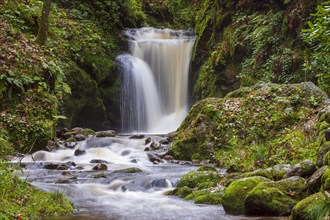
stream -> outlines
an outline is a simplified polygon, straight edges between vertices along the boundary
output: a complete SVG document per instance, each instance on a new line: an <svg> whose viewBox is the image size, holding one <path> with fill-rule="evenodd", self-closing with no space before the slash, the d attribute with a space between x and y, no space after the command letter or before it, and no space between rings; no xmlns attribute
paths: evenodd
<svg viewBox="0 0 330 220"><path fill-rule="evenodd" d="M215 205L198 205L174 196L168 196L164 194L173 189L182 175L199 167L195 166L163 162L156 164L150 162L146 148L153 143L145 144L147 138L137 139L130 139L127 135L110 138L90 138L86 141L78 142L72 149L65 147L53 152L40 151L15 161L24 164L23 172L19 174L21 178L26 180L35 186L45 191L62 193L67 196L74 205L74 215L54 219L156 219L177 219L198 220L203 219L207 220L218 219L270 219L270 218L235 216L227 215L221 206ZM143 172L128 173L127 168L139 169ZM156 152L160 154L167 150L167 146L163 146ZM158 136L152 136L153 140L159 141L166 137ZM98 165L99 169L101 163L108 168L101 170L95 170Z"/></svg>

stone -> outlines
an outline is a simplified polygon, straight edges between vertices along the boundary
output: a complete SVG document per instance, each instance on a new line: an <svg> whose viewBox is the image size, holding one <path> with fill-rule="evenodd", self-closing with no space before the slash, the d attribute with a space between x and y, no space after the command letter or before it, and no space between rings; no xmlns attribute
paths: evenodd
<svg viewBox="0 0 330 220"><path fill-rule="evenodd" d="M115 131L111 130L106 130L108 131L102 131L96 132L95 136L98 137L115 137L117 135Z"/></svg>
<svg viewBox="0 0 330 220"><path fill-rule="evenodd" d="M245 201L247 196L249 192L255 188L258 184L265 182L269 182L272 181L264 177L260 177L256 176L257 177L249 177L237 180L231 183L225 191L223 195L222 202L225 211L229 214L238 215L245 214L247 211L245 207Z"/></svg>
<svg viewBox="0 0 330 220"><path fill-rule="evenodd" d="M174 160L174 157L170 155L165 155L163 158L163 159L168 160Z"/></svg>
<svg viewBox="0 0 330 220"><path fill-rule="evenodd" d="M97 171L101 171L108 170L108 168L106 164L97 164L97 165L93 167L93 170Z"/></svg>
<svg viewBox="0 0 330 220"><path fill-rule="evenodd" d="M167 139L163 139L159 141L160 144L165 145L171 144L169 143L171 142Z"/></svg>
<svg viewBox="0 0 330 220"><path fill-rule="evenodd" d="M145 138L145 135L139 134L137 135L133 135L128 138L130 139L141 139Z"/></svg>
<svg viewBox="0 0 330 220"><path fill-rule="evenodd" d="M254 171L248 172L242 174L241 177L246 178L244 177L259 176L263 176L263 177L277 181L283 179L287 174L287 173L293 169L293 166L289 164L278 164L280 165L276 165L273 167L265 169L258 169Z"/></svg>
<svg viewBox="0 0 330 220"><path fill-rule="evenodd" d="M77 144L76 142L65 142L64 146L67 148L72 149L74 149Z"/></svg>
<svg viewBox="0 0 330 220"><path fill-rule="evenodd" d="M294 166L291 170L287 173L286 178L294 176L298 176L306 178L306 177L310 177L316 170L316 166L312 161L308 160L305 160L295 165Z"/></svg>
<svg viewBox="0 0 330 220"><path fill-rule="evenodd" d="M77 141L81 141L86 140L86 136L82 134L77 134L72 137Z"/></svg>
<svg viewBox="0 0 330 220"><path fill-rule="evenodd" d="M323 162L323 159L326 153L330 151L330 141L325 142L323 143L318 151L318 154L317 163L316 163L318 167L321 167L325 165Z"/></svg>
<svg viewBox="0 0 330 220"><path fill-rule="evenodd" d="M146 137L145 144L145 145L149 144L152 140L151 136L150 138L149 136L147 139Z"/></svg>
<svg viewBox="0 0 330 220"><path fill-rule="evenodd" d="M93 159L89 162L92 163L94 163L99 164L97 163L105 164L109 164L111 163L105 160L97 159Z"/></svg>
<svg viewBox="0 0 330 220"><path fill-rule="evenodd" d="M94 179L107 178L106 174L102 173L94 175L93 176Z"/></svg>
<svg viewBox="0 0 330 220"><path fill-rule="evenodd" d="M130 154L132 152L129 150L124 150L121 154L121 156L126 156Z"/></svg>
<svg viewBox="0 0 330 220"><path fill-rule="evenodd" d="M133 163L135 163L139 162L135 159L134 159L129 162Z"/></svg>
<svg viewBox="0 0 330 220"><path fill-rule="evenodd" d="M320 219L324 219L317 216L317 213L313 212L311 208L312 206L321 201L326 199L325 195L321 192L320 192L307 197L296 204L292 210L291 219L294 220L303 220Z"/></svg>
<svg viewBox="0 0 330 220"><path fill-rule="evenodd" d="M136 168L132 167L134 168L129 168L118 170L116 170L112 173L140 173L144 171L140 170L142 169Z"/></svg>
<svg viewBox="0 0 330 220"><path fill-rule="evenodd" d="M324 155L323 160L323 165L330 165L330 151L329 151Z"/></svg>
<svg viewBox="0 0 330 220"><path fill-rule="evenodd" d="M325 132L325 139L326 141L330 141L330 127L326 129Z"/></svg>
<svg viewBox="0 0 330 220"><path fill-rule="evenodd" d="M330 191L330 167L327 167L327 168L324 173L321 179L322 187L320 188L324 191Z"/></svg>
<svg viewBox="0 0 330 220"><path fill-rule="evenodd" d="M176 193L176 195L182 198L184 198L193 192L194 191L190 188L186 186L180 188L179 189Z"/></svg>
<svg viewBox="0 0 330 220"><path fill-rule="evenodd" d="M290 214L293 207L301 200L305 198L310 195L310 190L304 178L297 176L292 177L288 178L275 182L268 182L260 183L253 189L249 192L247 196L244 204L248 214L282 216Z"/></svg>
<svg viewBox="0 0 330 220"><path fill-rule="evenodd" d="M75 156L80 156L86 154L86 150L76 149L74 153Z"/></svg>
<svg viewBox="0 0 330 220"><path fill-rule="evenodd" d="M313 192L319 192L322 183L321 182L322 177L325 171L328 167L329 166L323 166L323 167L317 170L312 176L308 178L307 183Z"/></svg>
<svg viewBox="0 0 330 220"><path fill-rule="evenodd" d="M149 161L153 162L154 163L158 163L162 162L162 159L160 157L153 153L147 153L147 155L149 159Z"/></svg>
<svg viewBox="0 0 330 220"><path fill-rule="evenodd" d="M154 142L151 143L150 146L152 150L156 150L160 149L160 144L159 143L154 141Z"/></svg>

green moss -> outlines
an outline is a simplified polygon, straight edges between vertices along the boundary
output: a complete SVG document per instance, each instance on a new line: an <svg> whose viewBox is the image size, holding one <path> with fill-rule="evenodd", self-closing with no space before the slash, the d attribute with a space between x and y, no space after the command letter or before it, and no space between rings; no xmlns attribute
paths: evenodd
<svg viewBox="0 0 330 220"><path fill-rule="evenodd" d="M322 211L318 210L318 206L328 200L325 195L321 192L314 194L302 200L295 205L292 211L292 212L291 216L292 220L301 220L318 219L322 219L327 216L329 215L329 208L327 208L328 212L328 214L324 213L327 215L323 215ZM329 202L327 202L328 204L329 206Z"/></svg>
<svg viewBox="0 0 330 220"><path fill-rule="evenodd" d="M269 182L261 183L248 193L245 202L245 207L249 213L253 214L274 215L278 216L287 215L290 213L292 208L301 200L308 196L310 192L304 178L298 177L292 177L276 182Z"/></svg>
<svg viewBox="0 0 330 220"><path fill-rule="evenodd" d="M287 85L267 84L261 83L249 88L243 88L230 94L225 98L220 99L212 98L205 99L195 104L175 135L175 141L169 152L176 158L185 160L200 159L210 159L215 162L221 167L227 168L229 172L254 170L258 168L264 168L278 164L297 163L305 159L316 160L317 154L318 142L314 141L319 132L314 107L310 106L308 102L311 94L323 95L320 107L324 106L325 94L311 83ZM309 132L305 132L304 127L306 122L311 123ZM298 95L302 102L295 102Z"/></svg>
<svg viewBox="0 0 330 220"><path fill-rule="evenodd" d="M246 197L250 191L260 183L262 182L266 182L270 181L269 179L262 177L247 177L249 178L245 178L237 180L230 184L226 189L224 193L222 201L223 205L224 208L227 213L237 215L246 213L246 210L244 204Z"/></svg>
<svg viewBox="0 0 330 220"><path fill-rule="evenodd" d="M2 207L0 210L0 218L8 219L12 219L20 217L26 219L41 219L42 217L57 216L61 216L69 214L73 212L72 204L59 193L46 193L39 190L27 183L21 180L16 176L12 173L11 168L8 168L5 164L1 162L0 167L0 184L2 189L1 193L2 203Z"/></svg>
<svg viewBox="0 0 330 220"><path fill-rule="evenodd" d="M322 189L323 191L328 190L330 189L330 168L327 168L322 177L321 181L322 185Z"/></svg>
<svg viewBox="0 0 330 220"><path fill-rule="evenodd" d="M184 198L187 199L192 200L197 204L209 204L214 205L221 204L222 202L222 200L223 190L214 191L212 192L209 190L203 190L201 191L195 191Z"/></svg>
<svg viewBox="0 0 330 220"><path fill-rule="evenodd" d="M182 187L186 186L190 188L196 188L200 189L212 187L216 186L217 182L222 178L222 175L217 172L209 171L193 171L184 175L179 181L177 185L177 187Z"/></svg>
<svg viewBox="0 0 330 220"><path fill-rule="evenodd" d="M323 160L323 165L330 165L330 151L329 151L324 155Z"/></svg>
<svg viewBox="0 0 330 220"><path fill-rule="evenodd" d="M193 192L193 190L187 186L182 186L184 187L177 188L176 193L176 195L182 198L184 198Z"/></svg>

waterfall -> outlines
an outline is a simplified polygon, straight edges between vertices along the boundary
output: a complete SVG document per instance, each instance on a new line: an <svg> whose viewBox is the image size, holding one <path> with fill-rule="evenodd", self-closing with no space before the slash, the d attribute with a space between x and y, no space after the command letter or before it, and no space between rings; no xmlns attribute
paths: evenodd
<svg viewBox="0 0 330 220"><path fill-rule="evenodd" d="M130 29L126 31L129 41L129 50L130 54L122 55L118 57L123 69L121 93L121 110L122 132L129 133L137 132L140 133L168 133L176 130L183 120L187 113L188 109L188 105L189 69L195 37L191 31L178 31L167 29L142 28L140 29Z"/></svg>

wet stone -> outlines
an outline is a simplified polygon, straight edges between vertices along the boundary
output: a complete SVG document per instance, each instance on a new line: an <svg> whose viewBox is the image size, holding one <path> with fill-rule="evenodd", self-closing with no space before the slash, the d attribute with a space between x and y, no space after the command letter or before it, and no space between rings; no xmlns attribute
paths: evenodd
<svg viewBox="0 0 330 220"><path fill-rule="evenodd" d="M91 163L94 164L92 163L101 164L109 164L111 163L105 160L97 159L93 159L89 162Z"/></svg>
<svg viewBox="0 0 330 220"><path fill-rule="evenodd" d="M166 145L170 144L170 141L168 139L164 139L159 142L161 144Z"/></svg>
<svg viewBox="0 0 330 220"><path fill-rule="evenodd" d="M107 178L106 174L102 173L94 175L93 176L94 179Z"/></svg>
<svg viewBox="0 0 330 220"><path fill-rule="evenodd" d="M149 161L150 161L155 164L157 163L157 164L163 161L162 160L160 157L153 153L147 153L147 155L149 159Z"/></svg>
<svg viewBox="0 0 330 220"><path fill-rule="evenodd" d="M145 135L132 135L132 136L128 138L130 139L141 139L145 138Z"/></svg>
<svg viewBox="0 0 330 220"><path fill-rule="evenodd" d="M129 162L133 163L137 163L137 161L138 160L134 159Z"/></svg>
<svg viewBox="0 0 330 220"><path fill-rule="evenodd" d="M330 141L330 127L326 129L325 133L325 137L326 141Z"/></svg>
<svg viewBox="0 0 330 220"><path fill-rule="evenodd" d="M92 168L94 169L92 170L99 171L104 170L108 170L108 168L106 164L98 164Z"/></svg>
<svg viewBox="0 0 330 220"><path fill-rule="evenodd" d="M112 130L108 130L106 131L102 131L96 132L96 135L94 136L99 137L114 137L116 136L116 132Z"/></svg>
<svg viewBox="0 0 330 220"><path fill-rule="evenodd" d="M174 157L170 155L167 155L163 157L163 159L168 160L174 160Z"/></svg>
<svg viewBox="0 0 330 220"><path fill-rule="evenodd" d="M77 149L76 151L75 149L74 155L76 156L80 156L85 154L86 152L86 150Z"/></svg>
<svg viewBox="0 0 330 220"><path fill-rule="evenodd" d="M149 144L152 140L151 136L150 138L149 136L147 139L146 137L145 144L145 145Z"/></svg>
<svg viewBox="0 0 330 220"><path fill-rule="evenodd" d="M130 154L132 152L129 150L124 150L121 154L121 156L126 156Z"/></svg>

